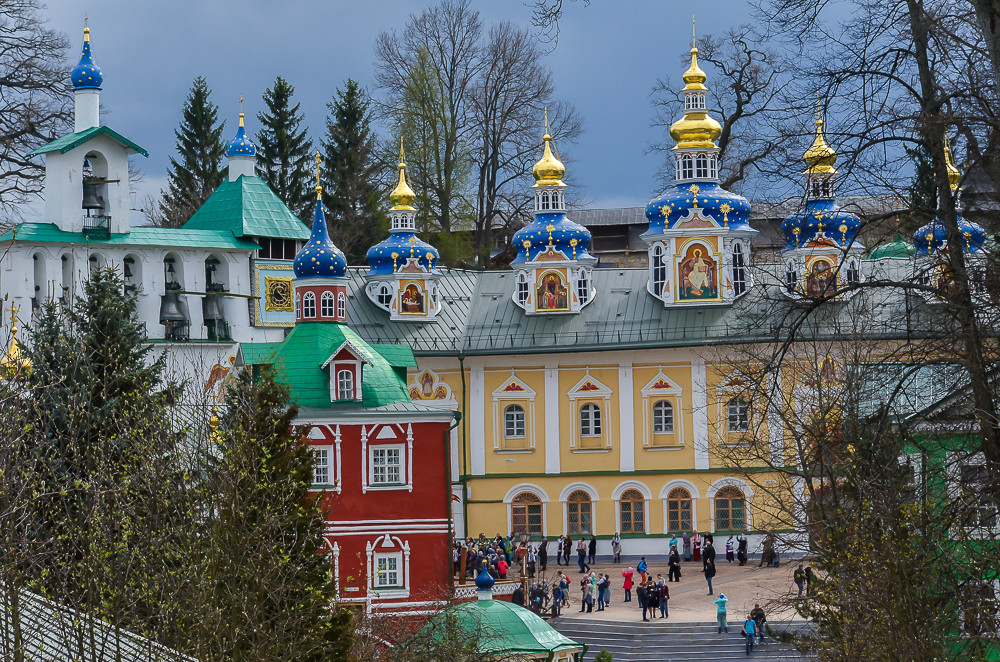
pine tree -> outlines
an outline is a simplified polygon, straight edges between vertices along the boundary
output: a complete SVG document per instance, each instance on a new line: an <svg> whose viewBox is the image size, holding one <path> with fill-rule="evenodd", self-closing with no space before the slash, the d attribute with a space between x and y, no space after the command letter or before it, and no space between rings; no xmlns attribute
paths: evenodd
<svg viewBox="0 0 1000 662"><path fill-rule="evenodd" d="M183 119L175 134L178 159L171 157L168 175L168 187L165 191L157 213L151 214L150 219L154 224L166 227L181 227L224 180L223 158L225 150L222 138L225 122L218 124L218 109L210 100L211 92L204 77L198 76L194 81L183 108Z"/></svg>
<svg viewBox="0 0 1000 662"><path fill-rule="evenodd" d="M336 596L324 534L325 522L319 497L311 493L314 456L301 431L292 427L298 408L289 405L288 389L274 381L271 371L264 370L256 380L248 369L237 374L227 389L226 406L216 433L217 462L209 469L206 483L212 495L211 518L203 552L209 575L207 599L194 625L201 628L200 644L205 648L191 653L203 660L258 660L262 662L285 660L345 661L351 642L349 612L333 608Z"/></svg>
<svg viewBox="0 0 1000 662"><path fill-rule="evenodd" d="M293 86L279 75L271 88L265 91L263 98L268 111L257 114L262 127L256 136L258 145L257 165L260 175L293 212L307 222L311 222L313 201L312 144L304 127L300 129L303 119L299 103L292 104Z"/></svg>
<svg viewBox="0 0 1000 662"><path fill-rule="evenodd" d="M330 115L327 119L327 134L323 146L325 152L324 203L329 211L330 234L335 244L344 251L350 263L362 262L369 247L381 240L387 224L381 202L382 186L379 180L380 167L375 157L375 139L370 128L372 116L370 99L354 80L348 79L329 104Z"/></svg>

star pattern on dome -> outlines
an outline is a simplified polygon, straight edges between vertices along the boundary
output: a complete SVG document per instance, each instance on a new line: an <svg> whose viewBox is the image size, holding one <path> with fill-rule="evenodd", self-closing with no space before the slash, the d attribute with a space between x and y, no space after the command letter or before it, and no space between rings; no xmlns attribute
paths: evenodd
<svg viewBox="0 0 1000 662"><path fill-rule="evenodd" d="M84 43L79 63L74 68L71 73L71 81L75 90L86 89L101 89L103 82L103 75L101 69L97 66L92 53L90 38L90 28L85 26L84 31Z"/></svg>

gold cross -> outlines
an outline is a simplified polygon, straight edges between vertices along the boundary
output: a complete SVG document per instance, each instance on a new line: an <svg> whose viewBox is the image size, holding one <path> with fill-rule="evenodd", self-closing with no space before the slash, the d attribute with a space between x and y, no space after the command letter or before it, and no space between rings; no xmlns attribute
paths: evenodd
<svg viewBox="0 0 1000 662"><path fill-rule="evenodd" d="M544 110L544 131L545 135L549 135L549 126L547 116L547 107L545 107Z"/></svg>
<svg viewBox="0 0 1000 662"><path fill-rule="evenodd" d="M244 98L241 90L239 99L240 107L240 112L242 115L243 111L243 106Z"/></svg>
<svg viewBox="0 0 1000 662"><path fill-rule="evenodd" d="M321 185L320 184L321 168L322 158L318 149L314 160L316 168L316 176L317 186Z"/></svg>
<svg viewBox="0 0 1000 662"><path fill-rule="evenodd" d="M21 310L19 306L12 302L10 307L6 308L5 310L11 313L12 334L16 334L17 332L16 323L17 325L17 314Z"/></svg>

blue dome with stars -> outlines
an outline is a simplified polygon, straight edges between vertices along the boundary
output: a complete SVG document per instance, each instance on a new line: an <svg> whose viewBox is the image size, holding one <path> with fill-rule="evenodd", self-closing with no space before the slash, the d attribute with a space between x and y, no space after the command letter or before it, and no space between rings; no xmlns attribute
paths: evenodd
<svg viewBox="0 0 1000 662"><path fill-rule="evenodd" d="M90 40L90 31L89 27L85 27L84 32L84 44L81 59L71 72L71 81L75 90L86 89L95 89L100 90L103 83L103 76L101 70L96 64L93 57Z"/></svg>
<svg viewBox="0 0 1000 662"><path fill-rule="evenodd" d="M567 218L563 212L537 214L532 222L513 235L513 242L518 254L512 263L522 263L536 259L541 254L551 250L561 252L568 259L595 259L588 252L592 238L589 230Z"/></svg>
<svg viewBox="0 0 1000 662"><path fill-rule="evenodd" d="M701 209L703 215L708 215L724 228L736 230L753 230L749 224L750 205L746 199L724 189L715 182L700 182L696 184L679 184L673 189L649 202L646 209L646 216L649 221L649 228L644 235L655 235L674 228L689 216L690 210L697 208ZM692 225L686 227L707 227L704 225Z"/></svg>
<svg viewBox="0 0 1000 662"><path fill-rule="evenodd" d="M297 278L323 277L328 278L344 278L346 273L347 261L343 252L333 244L328 234L322 203L318 198L316 205L314 219L309 240L293 259L294 273Z"/></svg>
<svg viewBox="0 0 1000 662"><path fill-rule="evenodd" d="M782 228L786 241L785 250L790 250L814 242L825 242L834 244L842 248L852 246L862 223L857 215L842 209L831 199L815 199L807 202L803 210L786 218L782 223Z"/></svg>
<svg viewBox="0 0 1000 662"><path fill-rule="evenodd" d="M246 133L244 125L244 115L241 111L239 118L239 126L236 136L228 143L226 151L226 156L230 158L236 156L256 156L257 147Z"/></svg>
<svg viewBox="0 0 1000 662"><path fill-rule="evenodd" d="M368 275L382 275L391 274L405 266L411 257L415 258L423 270L437 272L437 265L440 258L439 251L433 246L422 240L411 230L396 230L388 237L372 247L367 251L366 258L370 266Z"/></svg>
<svg viewBox="0 0 1000 662"><path fill-rule="evenodd" d="M913 236L918 255L928 255L941 251L946 247L947 241L946 231L944 225L939 218L935 219L917 230ZM959 214L958 219L958 226L963 239L963 250L967 253L977 253L983 250L983 246L986 236L986 232L983 227L976 223L969 221Z"/></svg>

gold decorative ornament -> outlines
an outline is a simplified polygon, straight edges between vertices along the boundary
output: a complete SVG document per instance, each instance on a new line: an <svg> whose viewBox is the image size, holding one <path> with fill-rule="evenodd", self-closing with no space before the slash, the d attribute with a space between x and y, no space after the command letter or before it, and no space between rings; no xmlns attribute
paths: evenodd
<svg viewBox="0 0 1000 662"><path fill-rule="evenodd" d="M275 277L265 276L265 311L294 311L293 289L292 284L293 279L290 277Z"/></svg>
<svg viewBox="0 0 1000 662"><path fill-rule="evenodd" d="M416 195L408 185L405 176L406 166L404 156L403 141L401 136L400 141L400 152L398 168L399 172L399 177L397 185L390 195L390 200L393 205L392 209L410 211L414 210L413 203L416 197Z"/></svg>
<svg viewBox="0 0 1000 662"><path fill-rule="evenodd" d="M536 182L533 187L551 186L562 187L566 186L562 181L566 171L565 166L552 153L550 143L552 139L549 132L546 107L544 117L543 154L541 159L535 163L532 169L532 174Z"/></svg>
<svg viewBox="0 0 1000 662"><path fill-rule="evenodd" d="M807 165L806 173L813 174L833 175L838 173L834 167L837 158L837 153L831 146L826 143L823 131L823 124L819 92L817 92L817 105L816 134L813 142L809 149L804 153L803 158Z"/></svg>

